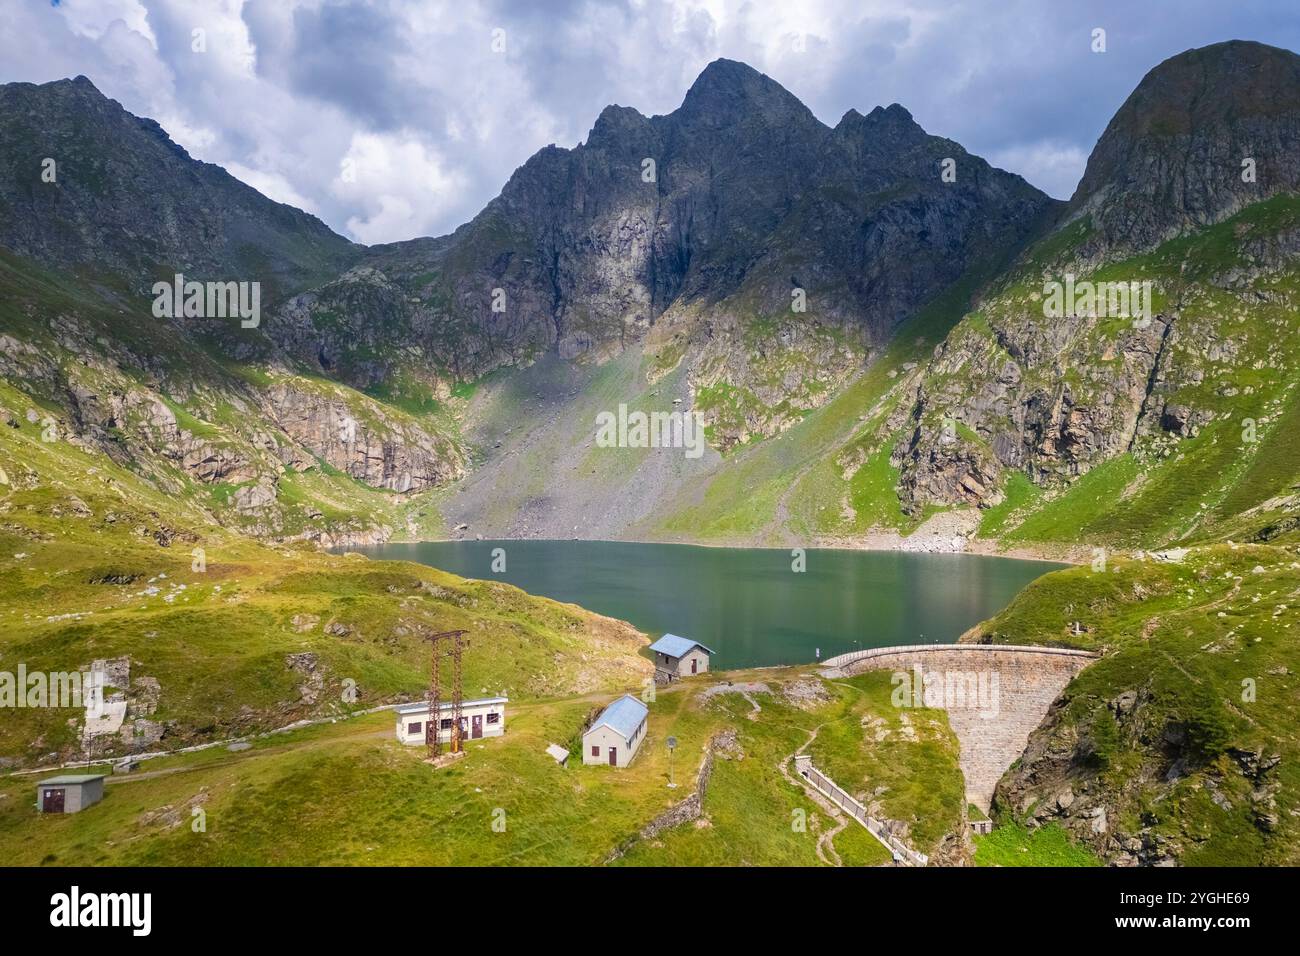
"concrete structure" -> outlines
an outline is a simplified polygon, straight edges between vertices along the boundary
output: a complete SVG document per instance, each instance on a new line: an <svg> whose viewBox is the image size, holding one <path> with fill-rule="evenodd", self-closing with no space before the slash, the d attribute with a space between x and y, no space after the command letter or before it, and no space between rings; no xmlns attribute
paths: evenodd
<svg viewBox="0 0 1300 956"><path fill-rule="evenodd" d="M1077 673L1099 656L1091 652L1065 648L1018 645L969 644L938 644L876 648L833 657L823 664L825 676L847 676L869 670L891 670L908 676L898 684L926 682L924 694L917 699L921 706L934 706L945 710L960 747L960 764L965 780L967 801L987 814L998 780L1026 748L1030 733L1039 726L1054 701ZM930 688L940 687L936 700L930 700Z"/></svg>
<svg viewBox="0 0 1300 956"><path fill-rule="evenodd" d="M707 672L713 651L700 643L691 639L672 634L666 634L651 645L656 669L656 682L667 683L684 677Z"/></svg>
<svg viewBox="0 0 1300 956"><path fill-rule="evenodd" d="M505 706L509 699L502 696L464 701L462 705L462 741L501 736L505 727ZM420 702L397 707L396 736L400 743L413 745L427 743L428 702ZM440 738L444 744L452 740L452 705L449 701L441 703Z"/></svg>
<svg viewBox="0 0 1300 956"><path fill-rule="evenodd" d="M568 750L554 743L547 745L546 753L562 766L566 766L569 755Z"/></svg>
<svg viewBox="0 0 1300 956"><path fill-rule="evenodd" d="M87 774L57 776L38 782L36 808L43 813L76 813L100 801L103 797L105 774Z"/></svg>
<svg viewBox="0 0 1300 956"><path fill-rule="evenodd" d="M645 736L648 720L648 708L638 699L630 695L625 695L609 705L583 734L583 763L624 767L630 764Z"/></svg>

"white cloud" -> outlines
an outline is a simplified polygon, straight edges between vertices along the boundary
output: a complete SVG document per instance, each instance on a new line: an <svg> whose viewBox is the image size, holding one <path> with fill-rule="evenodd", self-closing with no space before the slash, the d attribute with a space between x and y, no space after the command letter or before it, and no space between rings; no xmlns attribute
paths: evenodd
<svg viewBox="0 0 1300 956"><path fill-rule="evenodd" d="M121 21L128 29L141 35L156 47L156 40L147 22L147 9L137 0L60 0L55 6L73 32L83 36L97 39L103 36L115 21Z"/></svg>
<svg viewBox="0 0 1300 956"><path fill-rule="evenodd" d="M361 210L348 218L347 229L357 240L367 244L395 241L434 232L446 210L463 191L466 185L464 175L447 168L443 160L414 134L406 131L392 135L357 133L340 163L339 170L330 187L333 194Z"/></svg>
<svg viewBox="0 0 1300 956"><path fill-rule="evenodd" d="M230 162L225 167L230 174L275 201L293 206L316 215L319 211L315 202L297 192L284 176L263 170L250 168L238 163Z"/></svg>

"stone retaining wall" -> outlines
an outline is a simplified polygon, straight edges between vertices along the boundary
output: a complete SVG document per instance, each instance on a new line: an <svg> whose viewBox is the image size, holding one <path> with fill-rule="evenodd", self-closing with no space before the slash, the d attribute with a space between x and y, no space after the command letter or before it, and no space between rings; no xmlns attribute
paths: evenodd
<svg viewBox="0 0 1300 956"><path fill-rule="evenodd" d="M726 737L728 732L724 730L717 733L707 742L697 774L695 788L687 797L671 806L655 818L635 835L620 843L603 862L607 864L624 856L631 847L640 841L653 839L666 830L694 821L702 815L702 802L711 777L715 752L722 738ZM734 732L731 736L734 741Z"/></svg>
<svg viewBox="0 0 1300 956"><path fill-rule="evenodd" d="M846 676L876 669L908 673L909 686L915 685L918 666L921 674L947 679L950 686L971 688L971 674L981 681L981 694L964 697L944 694L945 700L933 704L944 708L960 746L960 765L966 782L967 801L988 812L996 784L1008 767L1022 754L1032 731L1040 724L1054 700L1076 674L1097 657L1093 653L1070 649L1011 645L945 644L878 648L839 656L826 661L826 677ZM996 695L987 693L996 685Z"/></svg>

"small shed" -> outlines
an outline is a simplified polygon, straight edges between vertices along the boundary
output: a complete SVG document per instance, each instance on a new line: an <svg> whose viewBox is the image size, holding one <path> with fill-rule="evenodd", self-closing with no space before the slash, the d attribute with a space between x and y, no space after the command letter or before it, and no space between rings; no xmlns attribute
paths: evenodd
<svg viewBox="0 0 1300 956"><path fill-rule="evenodd" d="M657 641L651 645L656 669L656 681L660 683L668 683L686 676L707 672L713 651L697 641L670 633L664 635Z"/></svg>
<svg viewBox="0 0 1300 956"><path fill-rule="evenodd" d="M103 797L105 774L87 774L85 775L63 775L40 781L37 785L37 810L43 813L73 813L78 812L100 801Z"/></svg>
<svg viewBox="0 0 1300 956"><path fill-rule="evenodd" d="M630 695L624 695L605 708L583 735L583 764L606 764L617 767L625 767L632 761L645 735L648 721L648 708L638 699Z"/></svg>

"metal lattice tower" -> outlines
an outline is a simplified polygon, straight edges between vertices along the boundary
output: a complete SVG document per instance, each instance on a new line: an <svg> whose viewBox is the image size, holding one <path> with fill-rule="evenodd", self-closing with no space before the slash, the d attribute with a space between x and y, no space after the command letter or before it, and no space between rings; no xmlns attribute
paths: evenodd
<svg viewBox="0 0 1300 956"><path fill-rule="evenodd" d="M429 634L427 638L431 643L431 675L427 698L429 712L426 727L426 741L429 747L431 759L441 755L441 702L440 661L442 654L441 641L450 640L453 663L452 708L452 729L451 752L456 753L460 748L460 723L463 699L462 654L464 629Z"/></svg>

